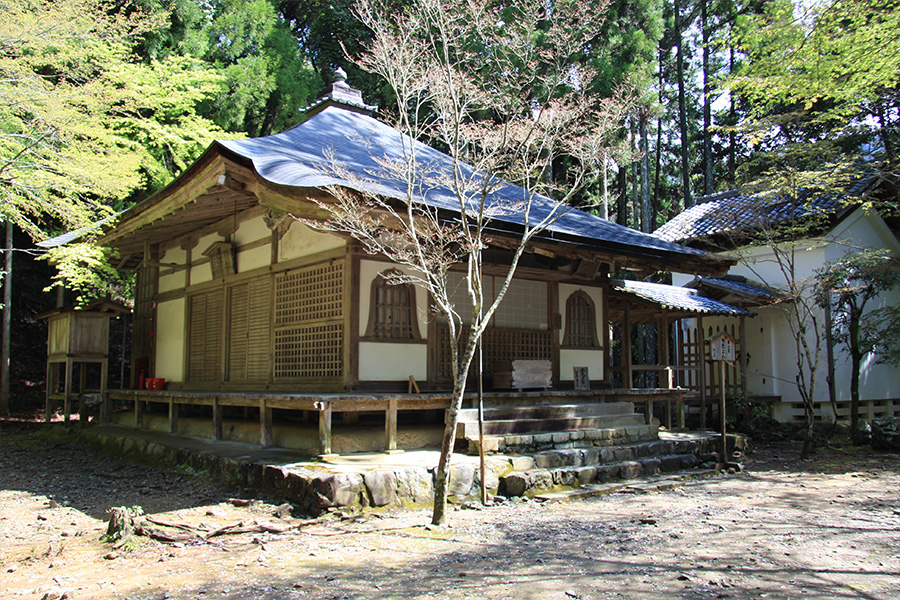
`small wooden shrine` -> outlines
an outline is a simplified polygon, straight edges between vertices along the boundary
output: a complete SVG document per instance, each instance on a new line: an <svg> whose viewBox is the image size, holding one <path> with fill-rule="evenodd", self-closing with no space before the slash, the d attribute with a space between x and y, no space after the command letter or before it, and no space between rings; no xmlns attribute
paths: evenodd
<svg viewBox="0 0 900 600"><path fill-rule="evenodd" d="M57 409L59 400L63 400L64 420L68 422L72 412L72 401L76 396L79 400L79 413L86 417L87 397L88 364L98 364L100 368L99 384L93 397L99 401L105 400L107 391L109 344L109 318L131 311L126 306L107 300L99 300L83 307L63 307L36 317L48 320L48 348L45 417L48 422ZM80 368L77 394L73 388L75 364Z"/></svg>

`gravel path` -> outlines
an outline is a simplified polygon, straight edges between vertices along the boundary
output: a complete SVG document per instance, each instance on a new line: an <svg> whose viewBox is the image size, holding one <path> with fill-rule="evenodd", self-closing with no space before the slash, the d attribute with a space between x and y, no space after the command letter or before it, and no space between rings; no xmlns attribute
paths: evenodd
<svg viewBox="0 0 900 600"><path fill-rule="evenodd" d="M219 489L197 477L124 461L49 439L33 431L14 431L0 425L0 599L136 599L195 598L238 599L343 599L374 598L487 599L830 598L900 599L900 461L897 456L823 450L814 460L799 464L796 447L787 445L759 447L742 475L712 477L670 490L647 494L617 494L569 503L510 502L480 510L462 509L450 513L451 528L431 529L427 512L345 515L335 513L307 525L303 516L276 518L274 505L258 501L239 507L228 501L235 492ZM106 510L113 506L141 506L153 519L209 530L241 523L248 529L287 529L284 533L252 532L212 537L206 542L166 544L144 538L117 550L100 539L106 528Z"/></svg>

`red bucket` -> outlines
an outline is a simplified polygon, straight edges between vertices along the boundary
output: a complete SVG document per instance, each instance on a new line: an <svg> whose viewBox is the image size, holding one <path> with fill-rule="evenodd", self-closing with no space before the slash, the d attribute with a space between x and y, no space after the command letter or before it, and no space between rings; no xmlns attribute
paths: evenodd
<svg viewBox="0 0 900 600"><path fill-rule="evenodd" d="M148 378L146 381L147 389L152 390L164 390L165 388L166 382L165 378Z"/></svg>

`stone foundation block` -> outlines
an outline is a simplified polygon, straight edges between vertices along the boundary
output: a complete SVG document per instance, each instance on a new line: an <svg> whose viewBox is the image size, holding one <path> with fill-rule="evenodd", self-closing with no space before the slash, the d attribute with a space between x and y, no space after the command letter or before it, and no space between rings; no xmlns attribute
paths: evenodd
<svg viewBox="0 0 900 600"><path fill-rule="evenodd" d="M662 460L655 458L651 458L647 459L638 460L641 466L640 476L647 477L655 475L659 472Z"/></svg>
<svg viewBox="0 0 900 600"><path fill-rule="evenodd" d="M584 486L596 480L597 476L598 468L594 466L587 466L583 467L575 468L575 474L578 486Z"/></svg>
<svg viewBox="0 0 900 600"><path fill-rule="evenodd" d="M537 469L527 473L530 481L530 488L536 491L544 491L552 489L553 485L553 475L549 470L541 469Z"/></svg>
<svg viewBox="0 0 900 600"><path fill-rule="evenodd" d="M621 474L621 466L617 464L605 464L598 467L596 477L597 481L604 483L620 478Z"/></svg>
<svg viewBox="0 0 900 600"><path fill-rule="evenodd" d="M576 472L572 469L558 469L551 471L553 483L556 486L574 487L577 482Z"/></svg>
<svg viewBox="0 0 900 600"><path fill-rule="evenodd" d="M395 474L390 471L368 471L363 474L363 478L370 504L377 507L390 505L396 501L396 493L397 483Z"/></svg>
<svg viewBox="0 0 900 600"><path fill-rule="evenodd" d="M529 471L537 467L534 457L530 456L516 456L509 458L509 463L511 466L513 471L521 471L519 472Z"/></svg>
<svg viewBox="0 0 900 600"><path fill-rule="evenodd" d="M555 469L566 465L565 458L561 451L550 451L533 455L536 467L540 469Z"/></svg>
<svg viewBox="0 0 900 600"><path fill-rule="evenodd" d="M499 495L510 497L518 497L523 496L530 487L530 479L527 474L520 472L513 472L501 478L498 491Z"/></svg>
<svg viewBox="0 0 900 600"><path fill-rule="evenodd" d="M642 464L635 461L627 461L620 464L621 468L620 477L623 479L634 479L640 476L642 471Z"/></svg>
<svg viewBox="0 0 900 600"><path fill-rule="evenodd" d="M409 467L393 471L397 482L397 497L400 502L420 505L432 503L434 490L433 483L433 478L430 472L425 467Z"/></svg>
<svg viewBox="0 0 900 600"><path fill-rule="evenodd" d="M583 460L582 453L580 450L572 449L568 449L564 450L560 450L559 454L562 460L564 466L583 466Z"/></svg>

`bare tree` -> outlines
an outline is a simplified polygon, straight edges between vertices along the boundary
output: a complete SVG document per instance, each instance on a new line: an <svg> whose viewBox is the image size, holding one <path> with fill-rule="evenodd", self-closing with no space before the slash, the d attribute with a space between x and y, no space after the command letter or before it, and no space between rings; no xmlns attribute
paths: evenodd
<svg viewBox="0 0 900 600"><path fill-rule="evenodd" d="M367 174L364 182L332 160L333 174L342 183L328 189L335 199L319 203L329 217L317 226L352 235L371 253L383 255L406 268L391 275L396 283L413 283L428 291L436 311L447 320L451 337L453 397L447 416L435 486L433 524L444 524L453 445L468 376L479 341L512 280L521 257L535 237L563 216L615 141L614 133L630 106L624 94L600 101L585 94L595 75L584 67L583 55L603 9L584 11L575 3L518 2L507 6L481 0L419 0L397 15L397 6L382 0L361 0L356 7L357 16L375 34L367 52L356 60L359 66L384 78L396 96L395 115L401 159L378 158L380 172ZM509 262L497 294L486 297L481 253L489 244L508 250ZM448 276L452 268L463 269L471 314L460 314ZM554 174L551 165L566 156L567 169ZM420 141L442 148L445 154L435 152Z"/></svg>

